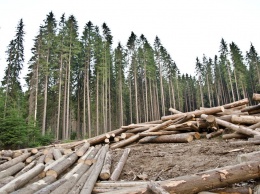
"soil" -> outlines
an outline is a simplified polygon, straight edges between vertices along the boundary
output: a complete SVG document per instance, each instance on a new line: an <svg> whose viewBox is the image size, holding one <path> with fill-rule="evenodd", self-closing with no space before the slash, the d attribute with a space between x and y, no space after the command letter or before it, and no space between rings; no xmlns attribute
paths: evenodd
<svg viewBox="0 0 260 194"><path fill-rule="evenodd" d="M212 169L236 164L238 163L236 159L237 155L260 150L260 146L254 145L240 146L232 147L224 140L219 137L219 138L195 140L189 143L142 144L133 144L129 146L131 149L129 156L121 174L118 180L130 181L137 180L158 180L156 181L164 180L180 176L192 174ZM120 158L124 150L125 149L117 149L112 151L112 173Z"/></svg>

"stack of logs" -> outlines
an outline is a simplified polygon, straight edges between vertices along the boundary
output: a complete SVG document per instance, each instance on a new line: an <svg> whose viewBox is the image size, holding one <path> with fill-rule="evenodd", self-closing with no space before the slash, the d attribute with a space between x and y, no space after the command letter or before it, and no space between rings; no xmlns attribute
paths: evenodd
<svg viewBox="0 0 260 194"><path fill-rule="evenodd" d="M160 182L118 182L119 177L129 154L130 148L125 149L113 173L111 173L111 158L110 149L114 149L121 148L134 143L187 143L204 136L209 139L221 135L223 139L229 140L230 145L260 144L260 104L252 106L247 106L249 102L247 98L232 103L217 107L207 108L203 108L190 112L183 113L174 109L170 108L172 115L164 116L160 120L149 122L128 125L107 133L85 140L75 142L38 147L19 150L2 150L0 157L0 193L24 193L28 194L33 193L90 193L131 193L173 193L196 193L202 191L225 186L229 184L243 181L259 177L259 170L260 161L252 161L245 163L244 161L237 165L202 172L195 175L180 177ZM253 100L260 101L260 94L254 94ZM233 140L239 138L245 141ZM103 182L97 183L98 180Z"/></svg>

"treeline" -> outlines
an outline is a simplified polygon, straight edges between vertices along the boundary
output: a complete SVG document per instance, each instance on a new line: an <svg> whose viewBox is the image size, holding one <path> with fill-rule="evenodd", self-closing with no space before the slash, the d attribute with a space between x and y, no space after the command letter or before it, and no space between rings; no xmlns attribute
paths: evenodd
<svg viewBox="0 0 260 194"><path fill-rule="evenodd" d="M34 45L32 49L32 56L28 65L29 72L26 77L27 91L23 92L20 84L19 77L24 61L23 45L24 25L22 19L18 24L15 37L10 43L6 52L8 64L2 84L0 107L2 111L1 120L6 120L15 116L19 117L28 126L25 138L29 142L36 137L45 137L50 134L57 139L88 138L112 130L126 124L143 122L160 119L164 114L169 114L168 108L172 107L182 111L194 110L202 106L209 107L220 105L250 96L254 92L258 92L260 84L259 57L252 43L245 57L234 42L228 44L222 39L220 45L220 52L212 59L203 55L202 59L196 58L196 76L181 74L176 64L158 37L155 37L154 44L150 44L143 34L139 37L132 31L126 45L119 43L113 47L113 37L110 29L104 22L101 29L90 21L84 26L83 32L79 36L77 21L73 14L67 18L64 13L58 22L51 11L40 26L39 31L34 40Z"/></svg>

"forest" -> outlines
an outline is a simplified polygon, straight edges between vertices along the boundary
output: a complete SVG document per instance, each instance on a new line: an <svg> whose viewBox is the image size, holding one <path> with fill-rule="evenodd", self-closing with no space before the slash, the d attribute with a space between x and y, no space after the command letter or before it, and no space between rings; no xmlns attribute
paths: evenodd
<svg viewBox="0 0 260 194"><path fill-rule="evenodd" d="M189 111L204 107L211 107L218 106L248 97L255 93L260 92L260 58L252 43L248 45L249 49L244 56L236 43L227 43L224 39L220 40L219 52L212 58L205 55L194 59L196 75L181 74L176 63L157 36L151 45L142 33L139 38L134 32L129 32L130 35L125 45L113 43L113 37L110 29L105 22L100 28L89 20L84 27L83 32L79 32L77 21L74 15L67 17L63 14L58 21L51 11L47 15L35 36L34 45L31 49L32 56L28 62L24 60L24 42L25 26L22 19L17 24L14 39L10 41L6 51L6 58L7 66L5 70L0 90L0 147L19 147L43 145L55 140L69 140L87 138L101 134L131 123L139 123L159 119L163 116L169 114L168 108L172 107L182 111ZM28 73L25 78L27 86L25 92L22 88L20 81L20 75L24 65L28 65Z"/></svg>

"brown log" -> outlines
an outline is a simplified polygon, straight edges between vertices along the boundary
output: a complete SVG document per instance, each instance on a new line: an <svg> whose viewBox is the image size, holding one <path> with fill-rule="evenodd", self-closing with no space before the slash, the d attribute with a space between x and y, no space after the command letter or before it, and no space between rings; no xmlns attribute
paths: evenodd
<svg viewBox="0 0 260 194"><path fill-rule="evenodd" d="M145 186L150 182L146 181L103 181L99 182L96 182L95 187L106 188L110 188L112 187L117 188L124 187L122 188L127 187L132 187L140 185L145 185Z"/></svg>
<svg viewBox="0 0 260 194"><path fill-rule="evenodd" d="M173 113L174 114L175 114L184 113L173 108L169 108L169 111Z"/></svg>
<svg viewBox="0 0 260 194"><path fill-rule="evenodd" d="M228 134L223 134L222 137L224 139L234 139L232 138L237 139L246 139L249 137L246 135L235 132L234 133Z"/></svg>
<svg viewBox="0 0 260 194"><path fill-rule="evenodd" d="M111 172L111 163L112 159L111 161L111 156L110 152L107 152L106 155L105 159L104 164L100 173L99 178L102 180L108 180L110 178Z"/></svg>
<svg viewBox="0 0 260 194"><path fill-rule="evenodd" d="M37 163L37 164L42 163L44 163L45 157L47 155L42 155L38 158Z"/></svg>
<svg viewBox="0 0 260 194"><path fill-rule="evenodd" d="M187 132L184 134L190 134L191 135L196 139L200 139L201 138L201 134L197 132Z"/></svg>
<svg viewBox="0 0 260 194"><path fill-rule="evenodd" d="M76 154L80 157L84 155L90 146L91 145L87 142L78 150L77 150Z"/></svg>
<svg viewBox="0 0 260 194"><path fill-rule="evenodd" d="M260 104L252 106L250 106L246 107L241 110L241 112L249 112L255 110L259 110L260 108Z"/></svg>
<svg viewBox="0 0 260 194"><path fill-rule="evenodd" d="M193 140L193 135L187 133L183 133L179 134L170 135L154 136L149 136L144 138L140 140L139 139L139 143L187 143Z"/></svg>
<svg viewBox="0 0 260 194"><path fill-rule="evenodd" d="M249 102L248 98L244 98L246 99L239 100L228 104L223 105L224 108L227 109L228 109L241 106L242 105L248 104Z"/></svg>
<svg viewBox="0 0 260 194"><path fill-rule="evenodd" d="M190 122L186 122L184 123L171 125L164 129L162 130L167 131L174 131L189 130L194 128L190 127L197 121L192 122L194 121L188 121Z"/></svg>
<svg viewBox="0 0 260 194"><path fill-rule="evenodd" d="M18 157L24 154L23 153L22 151L14 151L13 154L12 159L13 157L13 159ZM27 153L28 153L28 152L27 151Z"/></svg>
<svg viewBox="0 0 260 194"><path fill-rule="evenodd" d="M233 130L235 131L249 136L260 135L260 133L252 130L252 129L247 128L242 126L240 126L230 123L226 121L220 120L222 119L215 118L218 125L220 125ZM203 114L202 113L201 118L205 119L209 116L204 114Z"/></svg>
<svg viewBox="0 0 260 194"><path fill-rule="evenodd" d="M90 145L95 145L101 143L103 143L106 138L105 134L104 134L97 136L89 139L86 141L90 143ZM119 128L121 129L117 129L108 133L109 134L115 133L113 134L118 135L126 131L128 129Z"/></svg>
<svg viewBox="0 0 260 194"><path fill-rule="evenodd" d="M24 168L25 164L22 162L20 162L16 164L15 165L10 167L7 169L0 172L0 179L4 178L8 176L12 176L13 175L19 171L23 168Z"/></svg>
<svg viewBox="0 0 260 194"><path fill-rule="evenodd" d="M260 109L256 109L258 110L254 110L248 111L249 116L250 115L255 115L260 113Z"/></svg>
<svg viewBox="0 0 260 194"><path fill-rule="evenodd" d="M37 154L31 156L26 159L26 163L30 163L34 160L41 156L43 153L42 152L38 152Z"/></svg>
<svg viewBox="0 0 260 194"><path fill-rule="evenodd" d="M78 163L84 163L89 154L93 151L94 147L95 146L91 146L85 154L78 159Z"/></svg>
<svg viewBox="0 0 260 194"><path fill-rule="evenodd" d="M259 128L260 126L260 122L257 123L252 125L247 128L254 129Z"/></svg>
<svg viewBox="0 0 260 194"><path fill-rule="evenodd" d="M45 163L47 163L51 160L54 160L53 151L53 149L49 149L47 155L46 153L45 160L44 159Z"/></svg>
<svg viewBox="0 0 260 194"><path fill-rule="evenodd" d="M134 135L134 133L122 133L121 136L122 139L126 139Z"/></svg>
<svg viewBox="0 0 260 194"><path fill-rule="evenodd" d="M64 171L74 163L78 158L79 157L75 154L77 153L72 153L69 157L64 160L63 160L48 170L47 170L46 174L47 176L51 175L49 176L54 176L56 178Z"/></svg>
<svg viewBox="0 0 260 194"><path fill-rule="evenodd" d="M213 107L208 109L202 110L198 110L190 112L185 113L181 113L172 115L164 116L161 118L163 121L172 119L172 120L180 117L181 116L185 116L189 114L195 115L195 117L198 117L203 114L211 114L209 115L214 114L219 112L223 112L224 110L225 109L221 106L217 107Z"/></svg>
<svg viewBox="0 0 260 194"><path fill-rule="evenodd" d="M4 170L12 166L13 166L18 163L21 162L25 161L31 154L32 153L26 153L22 155L11 160L7 162L4 162L6 163L0 165L0 171Z"/></svg>
<svg viewBox="0 0 260 194"><path fill-rule="evenodd" d="M206 128L211 129L214 131L216 131L220 128L219 127L216 122L215 116L212 115L208 115L206 119L206 121L208 125L209 126Z"/></svg>
<svg viewBox="0 0 260 194"><path fill-rule="evenodd" d="M196 118L196 126L200 129L206 129L207 128L207 124L205 120L201 118Z"/></svg>
<svg viewBox="0 0 260 194"><path fill-rule="evenodd" d="M98 158L96 163L95 163L92 171L86 182L83 187L80 193L83 194L91 194L91 193L98 178L102 168L105 158L107 152L109 148L109 146L107 145L101 148L100 154Z"/></svg>
<svg viewBox="0 0 260 194"><path fill-rule="evenodd" d="M128 156L130 152L130 148L126 148L123 153L117 165L112 174L110 178L110 180L115 181L117 181L120 175L127 160Z"/></svg>
<svg viewBox="0 0 260 194"><path fill-rule="evenodd" d="M145 127L140 127L128 130L126 132L131 134L143 132L147 130L151 127L153 126L143 126Z"/></svg>
<svg viewBox="0 0 260 194"><path fill-rule="evenodd" d="M219 188L211 190L209 191L213 192L213 194L215 193L220 194L253 194L253 192L251 188L247 186L242 186L244 187L230 188L229 187L223 188Z"/></svg>
<svg viewBox="0 0 260 194"><path fill-rule="evenodd" d="M122 126L122 128L130 130L131 129L133 129L143 127L150 127L159 125L157 124L152 124L142 123L139 123L135 124L131 124L127 126Z"/></svg>
<svg viewBox="0 0 260 194"><path fill-rule="evenodd" d="M37 181L33 183L29 184L25 187L16 191L16 192L11 193L14 194L33 194L40 190L41 189L51 184L56 180L55 177L51 176L48 176L44 178L39 180L40 181Z"/></svg>
<svg viewBox="0 0 260 194"><path fill-rule="evenodd" d="M151 190L153 194L171 194L168 192L163 188L161 186L158 182L152 181L150 181L147 185L147 190Z"/></svg>
<svg viewBox="0 0 260 194"><path fill-rule="evenodd" d="M254 93L253 94L252 100L253 99L255 101L260 101L260 94Z"/></svg>
<svg viewBox="0 0 260 194"><path fill-rule="evenodd" d="M37 163L35 160L33 161L26 166L19 172L14 176L17 177L23 174L33 168Z"/></svg>
<svg viewBox="0 0 260 194"><path fill-rule="evenodd" d="M260 122L260 117L258 116L242 116L232 115L231 120L232 123L241 124L247 124L252 125L257 123Z"/></svg>
<svg viewBox="0 0 260 194"><path fill-rule="evenodd" d="M12 192L22 187L33 178L39 174L44 168L44 166L43 164L39 164L27 172L18 177L14 179L10 182L1 188L0 189L0 193L2 193L3 194Z"/></svg>
<svg viewBox="0 0 260 194"><path fill-rule="evenodd" d="M206 138L209 139L222 135L222 134L224 131L225 130L221 129L220 130L210 133L206 135Z"/></svg>
<svg viewBox="0 0 260 194"><path fill-rule="evenodd" d="M13 155L13 151L11 150L2 150L0 155L3 157L10 157L10 159Z"/></svg>
<svg viewBox="0 0 260 194"><path fill-rule="evenodd" d="M139 135L140 137L153 136L169 135L180 133L178 132L180 131L160 131L158 132L148 132L140 133Z"/></svg>
<svg viewBox="0 0 260 194"><path fill-rule="evenodd" d="M259 169L260 161L252 161L248 162L239 164L210 170L201 172L191 175L182 176L171 179L165 181L161 181L160 184L164 189L170 193L179 194L193 194L197 193L201 191L207 191L211 190L215 188L225 187L231 184L237 183L248 180L258 178L259 176ZM139 186L137 187L133 187L129 190L125 189L120 190L111 192L107 192L106 194L121 194L125 193L138 194L142 193L147 194L149 193L146 188Z"/></svg>
<svg viewBox="0 0 260 194"><path fill-rule="evenodd" d="M54 150L53 148L53 156L55 160L57 160L62 157L62 153L61 153L60 149L55 148Z"/></svg>

